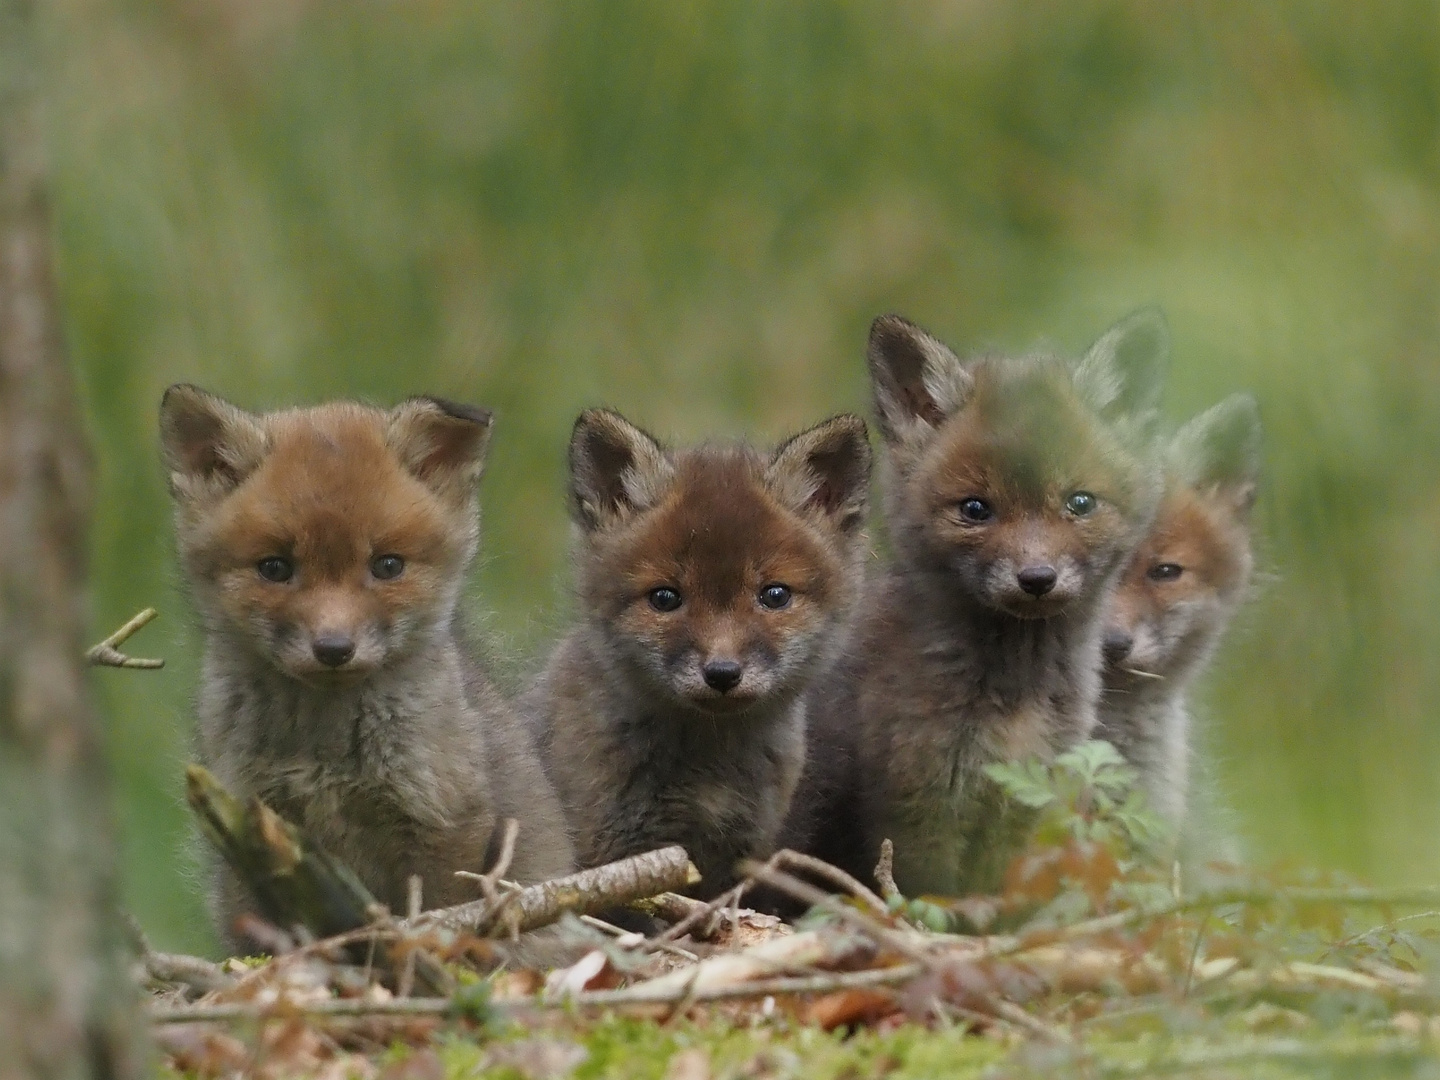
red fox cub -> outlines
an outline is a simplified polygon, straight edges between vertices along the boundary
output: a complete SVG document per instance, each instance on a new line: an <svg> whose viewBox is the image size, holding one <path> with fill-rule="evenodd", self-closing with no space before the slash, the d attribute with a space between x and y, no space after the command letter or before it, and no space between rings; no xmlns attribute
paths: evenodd
<svg viewBox="0 0 1440 1080"><path fill-rule="evenodd" d="M1250 518L1260 471L1261 428L1256 404L1251 396L1238 393L1191 420L1177 433L1166 452L1167 484L1157 517L1108 604L1104 642L1104 689L1096 735L1110 740L1139 772L1150 803L1177 827L1183 824L1189 782L1189 716L1186 704L1186 688L1203 667L1244 595L1252 569Z"/></svg>
<svg viewBox="0 0 1440 1080"><path fill-rule="evenodd" d="M160 425L182 563L204 635L198 738L200 757L239 797L258 796L351 866L380 901L403 911L408 875L421 875L425 900L434 907L473 897L453 871L482 869L498 822L514 816L522 826L512 874L521 879L545 879L571 870L572 856L558 803L520 724L480 671L458 635L456 609L465 573L479 544L477 492L491 427L490 412L428 398L411 399L388 411L346 401L264 414L249 414L193 386L176 385L163 396ZM248 903L234 878L222 872L215 902L224 932Z"/></svg>
<svg viewBox="0 0 1440 1080"><path fill-rule="evenodd" d="M1045 356L987 357L963 362L941 342L897 315L880 317L872 326L868 356L885 455L885 516L893 552L890 567L873 581L842 664L843 675L816 686L812 701L815 753L797 809L809 816L809 848L869 878L884 837L895 842L895 878L903 893L958 895L995 886L1033 818L1008 800L982 770L988 763L1058 752L1088 737L1096 721L1104 600L1149 526L1160 493L1159 473L1146 437L1163 380L1169 340L1159 313L1141 312L1110 329L1076 365Z"/></svg>
<svg viewBox="0 0 1440 1080"><path fill-rule="evenodd" d="M802 692L835 656L861 580L870 455L864 421L840 416L792 438L768 457L741 443L671 451L612 411L591 410L578 417L570 446L570 505L576 529L575 560L578 619L521 705L566 810L581 865L593 865L675 842L684 846L704 877L698 892L711 897L734 883L736 860L770 853L803 765L806 721Z"/></svg>

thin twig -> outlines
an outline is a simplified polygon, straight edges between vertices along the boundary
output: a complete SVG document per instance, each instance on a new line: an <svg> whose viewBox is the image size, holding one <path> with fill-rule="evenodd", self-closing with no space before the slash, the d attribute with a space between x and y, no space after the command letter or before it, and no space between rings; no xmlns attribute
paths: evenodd
<svg viewBox="0 0 1440 1080"><path fill-rule="evenodd" d="M804 870L824 878L856 897L875 914L882 918L888 917L889 912L884 900L861 882L842 869L815 857L789 849L781 849L766 864Z"/></svg>
<svg viewBox="0 0 1440 1080"><path fill-rule="evenodd" d="M881 895L887 903L893 899L900 898L901 894L893 876L894 844L889 838L884 838L881 844L879 860L874 870L874 876L881 889Z"/></svg>
<svg viewBox="0 0 1440 1080"><path fill-rule="evenodd" d="M616 944L622 948L643 948L647 946L682 958L693 963L699 961L699 957L694 953L668 942L653 942L642 934L629 931L591 915L580 915L580 921L616 939Z"/></svg>
<svg viewBox="0 0 1440 1080"><path fill-rule="evenodd" d="M658 945L676 940L705 922L706 928L700 931L699 937L708 938L714 933L707 920L731 903L732 897L738 899L750 885L750 881L746 880L707 902L695 908L687 915L655 939Z"/></svg>
<svg viewBox="0 0 1440 1080"><path fill-rule="evenodd" d="M931 953L919 940L919 935L913 932L908 933L886 926L864 912L842 902L832 895L794 876L753 860L742 862L742 869L757 880L806 903L835 915L865 933L878 943L885 945L913 960L929 965L934 961Z"/></svg>
<svg viewBox="0 0 1440 1080"><path fill-rule="evenodd" d="M138 631L158 616L156 608L146 608L135 615L112 634L86 651L84 660L92 666L105 666L135 669L162 669L166 661L159 658L144 658L130 657L117 648Z"/></svg>
<svg viewBox="0 0 1440 1080"><path fill-rule="evenodd" d="M892 967L822 975L763 979L737 984L694 988L688 995L685 986L667 986L657 991L646 984L619 990L589 991L548 1001L536 998L519 1001L491 1001L487 1007L503 1013L518 1014L545 1008L601 1008L674 1005L689 998L695 1002L809 994L826 994L837 990L899 984L910 981L924 971L920 964L903 964ZM456 1008L450 998L413 998L376 1001L361 999L331 999L305 1004L282 1002L262 1007L250 1002L177 1006L151 1006L150 1017L155 1023L187 1023L250 1020L301 1015L319 1017L444 1016Z"/></svg>

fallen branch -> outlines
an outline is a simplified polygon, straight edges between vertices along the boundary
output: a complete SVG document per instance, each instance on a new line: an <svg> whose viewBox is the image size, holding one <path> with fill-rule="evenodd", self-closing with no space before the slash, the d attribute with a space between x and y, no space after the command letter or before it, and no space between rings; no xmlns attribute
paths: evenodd
<svg viewBox="0 0 1440 1080"><path fill-rule="evenodd" d="M698 1002L830 993L836 990L902 984L923 972L919 964L905 964L886 968L830 974L762 979L703 987L687 985L692 971L685 970L686 982L657 986L658 979L626 989L584 992L551 1000L490 1001L485 1008L503 1014L516 1015L539 1009L562 1008L622 1008L628 1006L672 1006L688 999ZM281 1002L262 1006L249 1002L152 1007L148 1015L157 1024L223 1022L304 1016L320 1018L445 1016L463 1011L464 1006L449 998L413 998L378 1001L362 999L332 999L304 1004Z"/></svg>
<svg viewBox="0 0 1440 1080"><path fill-rule="evenodd" d="M552 923L565 913L592 914L619 907L637 899L693 885L699 881L699 875L682 846L671 846L597 867L562 878L518 888L511 901L517 932L529 931ZM490 924L497 906L487 898L448 908L433 910L401 924L409 930L442 929L474 931ZM498 903L505 904L508 898L503 896Z"/></svg>
<svg viewBox="0 0 1440 1080"><path fill-rule="evenodd" d="M165 663L164 659L131 657L119 651L119 646L158 616L158 611L153 608L146 608L135 615L112 634L86 651L85 660L90 666L106 666L135 669L161 669Z"/></svg>

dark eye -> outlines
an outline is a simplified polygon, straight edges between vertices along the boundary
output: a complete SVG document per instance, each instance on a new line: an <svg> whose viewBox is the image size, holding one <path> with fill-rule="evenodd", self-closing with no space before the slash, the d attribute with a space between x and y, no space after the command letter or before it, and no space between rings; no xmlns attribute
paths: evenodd
<svg viewBox="0 0 1440 1080"><path fill-rule="evenodd" d="M655 610L665 613L673 612L681 606L682 600L678 591L668 587L660 587L650 591L648 598L650 604Z"/></svg>
<svg viewBox="0 0 1440 1080"><path fill-rule="evenodd" d="M761 589L758 598L760 604L767 609L778 610L790 605L792 598L792 590L787 586L778 583L768 585Z"/></svg>
<svg viewBox="0 0 1440 1080"><path fill-rule="evenodd" d="M1178 579L1183 574L1183 567L1174 563L1160 563L1151 567L1147 572L1147 577L1154 581L1166 582Z"/></svg>
<svg viewBox="0 0 1440 1080"><path fill-rule="evenodd" d="M1093 494L1083 491L1076 491L1067 497L1065 501L1065 507L1068 512L1077 517L1089 516L1098 506L1098 500Z"/></svg>
<svg viewBox="0 0 1440 1080"><path fill-rule="evenodd" d="M287 581L293 576L293 566L289 560L276 556L260 559L256 567L258 573L268 581L279 583Z"/></svg>
<svg viewBox="0 0 1440 1080"><path fill-rule="evenodd" d="M371 563L371 572L374 577L381 580L388 580L398 577L404 569L405 561L401 556L393 554L386 554L374 557Z"/></svg>
<svg viewBox="0 0 1440 1080"><path fill-rule="evenodd" d="M993 516L993 510L988 502L977 497L969 497L961 501L957 507L959 515L963 520L974 523L980 523L990 520Z"/></svg>

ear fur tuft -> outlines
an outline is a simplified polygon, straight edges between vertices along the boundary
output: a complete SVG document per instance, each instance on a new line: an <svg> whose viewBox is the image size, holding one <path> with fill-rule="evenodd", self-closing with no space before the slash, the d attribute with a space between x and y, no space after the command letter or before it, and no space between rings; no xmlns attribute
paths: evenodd
<svg viewBox="0 0 1440 1080"><path fill-rule="evenodd" d="M1173 469L1186 484L1196 488L1214 488L1228 498L1244 513L1254 504L1262 461L1262 431L1258 404L1250 394L1238 393L1228 397L1183 425L1170 444L1168 455Z"/></svg>
<svg viewBox="0 0 1440 1080"><path fill-rule="evenodd" d="M1170 345L1168 325L1162 312L1157 307L1142 308L1120 320L1100 337L1074 368L1074 382L1079 394L1107 420L1142 417L1158 408L1168 368Z"/></svg>
<svg viewBox="0 0 1440 1080"><path fill-rule="evenodd" d="M674 471L662 444L612 410L590 409L581 413L574 425L569 449L571 510L575 521L587 531L594 531L657 503Z"/></svg>
<svg viewBox="0 0 1440 1080"><path fill-rule="evenodd" d="M471 499L482 476L493 422L493 413L485 408L466 405L434 397L414 397L403 402L390 411L386 433L387 443L412 474L444 498L463 503Z"/></svg>
<svg viewBox="0 0 1440 1080"><path fill-rule="evenodd" d="M939 427L946 417L962 407L973 389L973 378L953 351L921 328L896 314L879 316L872 324L867 349L867 358L872 379L878 423L887 442L902 442L922 431Z"/></svg>
<svg viewBox="0 0 1440 1080"><path fill-rule="evenodd" d="M160 408L160 430L163 461L169 474L169 488L175 500L195 503L233 490L260 464L269 448L269 438L257 417L192 384L174 384L165 391Z"/></svg>
<svg viewBox="0 0 1440 1080"><path fill-rule="evenodd" d="M802 513L819 513L843 532L849 532L863 526L867 515L871 454L865 422L858 416L843 413L789 439L776 450L765 474L767 484L783 502Z"/></svg>

